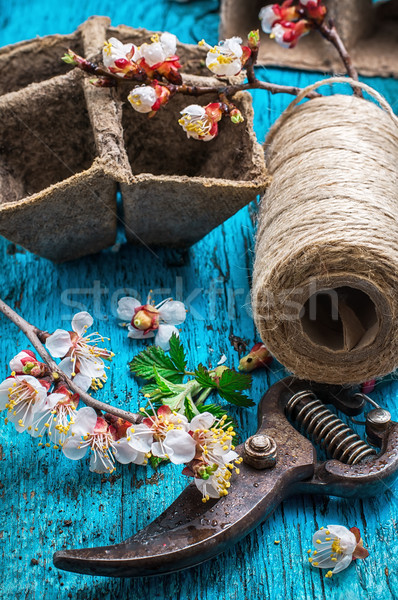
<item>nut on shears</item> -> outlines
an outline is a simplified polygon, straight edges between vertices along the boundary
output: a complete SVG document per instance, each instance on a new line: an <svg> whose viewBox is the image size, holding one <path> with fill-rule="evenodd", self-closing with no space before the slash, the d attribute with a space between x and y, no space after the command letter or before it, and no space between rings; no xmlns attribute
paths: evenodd
<svg viewBox="0 0 398 600"><path fill-rule="evenodd" d="M247 439L244 444L243 459L245 463L257 469L263 469L275 467L277 456L277 447L274 439L264 434L257 434Z"/></svg>

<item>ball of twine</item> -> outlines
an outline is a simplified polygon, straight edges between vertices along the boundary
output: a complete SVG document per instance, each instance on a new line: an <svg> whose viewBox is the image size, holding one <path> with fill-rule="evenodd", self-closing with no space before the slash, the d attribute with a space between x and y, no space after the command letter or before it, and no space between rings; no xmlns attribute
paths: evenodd
<svg viewBox="0 0 398 600"><path fill-rule="evenodd" d="M272 179L261 206L258 225L252 295L254 318L263 342L280 362L298 377L320 382L339 384L358 383L392 372L398 365L398 121L386 100L369 86L344 78L335 77L317 83L303 90L271 128L265 144L268 169ZM346 82L368 92L381 106L357 96L336 95L316 98L298 105L307 94L322 84Z"/></svg>

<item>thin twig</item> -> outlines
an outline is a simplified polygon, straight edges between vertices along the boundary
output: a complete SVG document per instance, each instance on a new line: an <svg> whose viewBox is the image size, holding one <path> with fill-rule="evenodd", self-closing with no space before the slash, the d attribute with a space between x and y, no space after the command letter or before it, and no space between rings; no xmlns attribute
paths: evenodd
<svg viewBox="0 0 398 600"><path fill-rule="evenodd" d="M132 423L135 423L142 418L140 414L128 412L97 400L81 389L59 368L42 343L41 339L45 339L46 333L25 320L0 298L0 311L20 329L30 341L37 352L52 372L57 374L57 379L64 381L67 386L74 392L78 394L82 401L87 405L99 411L104 411L126 420Z"/></svg>
<svg viewBox="0 0 398 600"><path fill-rule="evenodd" d="M335 47L341 58L348 75L354 80L358 81L358 73L347 50L332 21L329 21L329 26L324 20L322 23L315 25L316 28L323 37L327 40ZM353 89L356 96L363 97L362 91L358 88Z"/></svg>
<svg viewBox="0 0 398 600"><path fill-rule="evenodd" d="M253 89L262 89L272 94L283 93L297 96L302 91L299 87L274 84L255 79L256 81L239 84L218 86L203 86L203 87L184 84L180 86L171 86L167 85L167 87L171 89L172 94L179 93L198 97L203 95L212 94L221 95L219 94L224 94L231 98L234 95L238 92ZM318 97L321 95L317 92L311 92L305 97L310 98Z"/></svg>
<svg viewBox="0 0 398 600"><path fill-rule="evenodd" d="M254 66L256 65L258 57L258 50L259 50L258 46L251 48L251 54L246 63L245 66L247 77L249 83L253 83L257 81L257 76L256 78Z"/></svg>
<svg viewBox="0 0 398 600"><path fill-rule="evenodd" d="M272 94L283 93L291 95L297 95L301 92L301 88L294 86L289 86L271 83L258 80L254 73L254 61L247 71L248 83L229 85L227 81L220 83L220 86L200 86L183 84L181 85L175 85L170 83L158 82L168 88L173 96L176 93L198 97L204 95L213 94L218 95L222 93L230 97L240 91L255 89L262 89ZM150 79L143 80L121 78L114 74L108 72L93 63L81 59L82 62L77 62L75 66L86 72L97 76L108 77L118 85L124 85L128 87L135 86L139 83L149 85L154 82ZM318 92L310 92L307 97L312 98L320 96Z"/></svg>

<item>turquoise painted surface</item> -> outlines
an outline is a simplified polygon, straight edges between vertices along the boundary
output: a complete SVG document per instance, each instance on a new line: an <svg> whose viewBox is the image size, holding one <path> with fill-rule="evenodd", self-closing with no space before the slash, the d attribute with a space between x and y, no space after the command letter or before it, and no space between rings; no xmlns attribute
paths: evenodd
<svg viewBox="0 0 398 600"><path fill-rule="evenodd" d="M59 572L52 567L52 554L56 549L108 544L124 539L159 515L187 484L178 467L168 466L159 472L133 466L121 467L110 480L91 473L85 464L68 461L54 451L41 451L29 437L20 435L0 422L0 599L59 600L72 597L81 600L139 599L144 600L257 600L271 599L390 600L397 597L397 486L375 499L346 501L334 498L296 497L284 503L271 518L237 546L215 560L187 572L154 579L130 580L104 579ZM237 365L237 356L227 339L231 331L253 342L257 340L249 309L249 291L256 206L248 206L192 248L186 255L161 250L155 257L144 248L122 246L119 252L108 251L59 267L0 240L1 295L29 320L48 330L67 326L72 313L85 308L94 314L99 330L110 337L116 356L103 397L120 406L137 409L137 385L127 371L127 362L142 346L128 339L115 322L116 299L127 292L144 297L150 288L155 289L155 300L170 295L185 301L191 309L182 333L191 362L216 363L224 352L230 363ZM0 0L0 42L4 44L56 32L70 32L90 14L109 15L114 23L174 31L183 42L194 42L203 37L216 41L218 24L217 1L205 0L185 5L163 0L120 3L107 1L82 3L75 0L55 5L48 0L18 1ZM314 529L329 522L360 526L371 553L369 559L356 564L332 580L325 580L320 571L310 569L305 557ZM290 100L281 96L269 98L263 93L254 93L256 131L260 142L271 124ZM6 363L15 350L26 348L25 338L12 324L1 318L1 377L6 376ZM302 86L318 79L317 74L262 69L261 77ZM397 420L397 384L389 379L378 387L373 397L389 408ZM274 363L272 372L255 375L252 396L257 403L270 384L285 374L283 368ZM233 411L242 425L242 436L253 434L256 426L256 409ZM369 81L397 107L398 81L373 79Z"/></svg>

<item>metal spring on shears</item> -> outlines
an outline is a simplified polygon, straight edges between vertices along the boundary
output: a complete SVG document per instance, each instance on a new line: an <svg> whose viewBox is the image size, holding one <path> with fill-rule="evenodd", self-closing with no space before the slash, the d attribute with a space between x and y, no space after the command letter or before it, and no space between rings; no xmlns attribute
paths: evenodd
<svg viewBox="0 0 398 600"><path fill-rule="evenodd" d="M328 456L349 465L356 464L368 456L376 454L376 450L365 442L349 427L323 404L311 391L300 391L292 396L288 402L285 409L288 416L301 427L303 431L325 450ZM310 401L303 402L304 398Z"/></svg>

